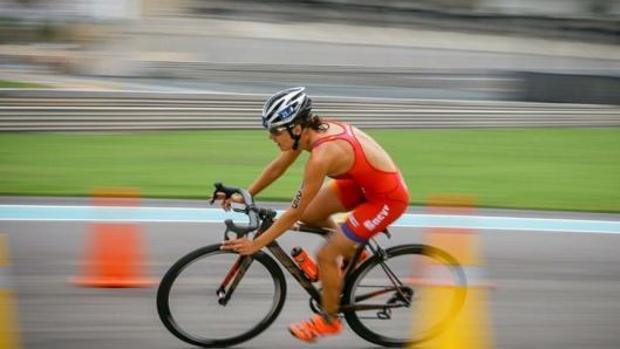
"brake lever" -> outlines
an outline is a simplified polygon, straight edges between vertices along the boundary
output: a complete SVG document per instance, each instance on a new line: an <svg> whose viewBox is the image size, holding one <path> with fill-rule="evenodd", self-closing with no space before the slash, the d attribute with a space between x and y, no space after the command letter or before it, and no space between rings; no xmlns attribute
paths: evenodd
<svg viewBox="0 0 620 349"><path fill-rule="evenodd" d="M225 220L226 229L225 234L225 239L228 240L230 239L228 235L230 231L236 233L238 239L250 233L258 228L259 224L259 219L253 199L249 193L243 189L225 186L218 181L215 185L215 189L213 197L211 199L211 203L213 203L220 192L224 194L226 199L230 198L233 194L237 193L242 196L245 207L243 210L239 209L235 209L236 212L241 212L246 213L249 217L250 223L246 226L241 226L235 225L233 221L230 219Z"/></svg>
<svg viewBox="0 0 620 349"><path fill-rule="evenodd" d="M230 195L222 191L218 191L217 187L214 191L210 201L209 200L210 205L213 205L217 197L218 192L219 193L223 193L224 194L224 198L227 199L231 197L233 195Z"/></svg>
<svg viewBox="0 0 620 349"><path fill-rule="evenodd" d="M229 234L231 231L231 229L227 226L225 231L224 234L224 240L226 241L231 240L231 236L230 238ZM235 239L239 237L239 235L235 233L236 235Z"/></svg>

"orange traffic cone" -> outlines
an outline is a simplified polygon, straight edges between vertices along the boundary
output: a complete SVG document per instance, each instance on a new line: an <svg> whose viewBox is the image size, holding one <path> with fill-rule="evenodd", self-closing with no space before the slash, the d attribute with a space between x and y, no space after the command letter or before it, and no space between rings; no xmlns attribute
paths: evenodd
<svg viewBox="0 0 620 349"><path fill-rule="evenodd" d="M428 281L424 285L419 294L422 303L418 309L419 316L413 326L412 332L417 333L420 324L433 323L437 320L437 315L449 314L449 321L444 321L428 340L411 347L422 349L488 349L493 347L492 335L489 316L487 308L487 291L491 286L484 276L481 248L479 237L474 230L461 228L429 228L425 235L426 243L445 251L455 258L464 272L466 279L465 284L456 284L448 279L440 271L445 270L445 265L427 265L424 269ZM429 198L429 211L436 214L457 215L467 216L474 212L474 202L473 197L460 195L437 195ZM464 294L464 301L460 309L453 311L451 300L457 292Z"/></svg>
<svg viewBox="0 0 620 349"><path fill-rule="evenodd" d="M19 330L19 319L17 318L16 295L16 291L11 281L10 258L8 248L8 238L6 234L0 234L0 348L7 349L18 349L23 347L22 342L22 336Z"/></svg>
<svg viewBox="0 0 620 349"><path fill-rule="evenodd" d="M134 223L95 223L92 228L90 245L88 246L82 275L73 279L73 283L80 286L93 287L148 287L154 284L152 280L145 276L145 256L140 228ZM137 192L99 191L95 193L94 204L101 206L111 206L126 205L137 206Z"/></svg>

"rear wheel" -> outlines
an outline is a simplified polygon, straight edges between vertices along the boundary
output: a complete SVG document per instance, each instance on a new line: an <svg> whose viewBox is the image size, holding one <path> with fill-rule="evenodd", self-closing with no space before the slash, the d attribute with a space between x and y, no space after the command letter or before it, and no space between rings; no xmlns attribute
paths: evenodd
<svg viewBox="0 0 620 349"><path fill-rule="evenodd" d="M230 273L231 277L227 284L226 291L232 285L236 273L231 271L241 257L236 253L220 250L220 244L203 247L183 257L170 268L161 281L157 295L157 308L161 320L169 331L181 340L191 344L208 348L229 346L243 342L257 335L267 328L279 314L284 303L286 292L286 284L284 275L275 261L263 252L259 252L251 257L251 263L226 304L222 305L220 286Z"/></svg>
<svg viewBox="0 0 620 349"><path fill-rule="evenodd" d="M466 292L465 275L455 259L445 252L433 247L421 245L402 245L385 250L385 258L374 256L365 261L351 276L347 281L343 294L342 304L359 308L355 310L344 311L345 317L353 331L363 338L373 343L390 347L401 347L415 344L428 340L438 334L454 317L460 310L464 302ZM390 275L400 281L397 288L391 280Z"/></svg>

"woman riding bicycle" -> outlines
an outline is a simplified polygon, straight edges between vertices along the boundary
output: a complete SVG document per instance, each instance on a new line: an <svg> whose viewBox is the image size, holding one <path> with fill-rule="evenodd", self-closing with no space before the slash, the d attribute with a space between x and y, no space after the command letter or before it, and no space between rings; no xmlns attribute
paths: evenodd
<svg viewBox="0 0 620 349"><path fill-rule="evenodd" d="M290 332L302 341L313 342L318 336L333 335L341 333L342 325L338 317L339 299L342 283L338 258L350 258L357 244L364 242L396 220L406 210L408 203L408 189L395 163L386 152L367 134L348 124L331 120L322 120L312 112L310 100L303 87L278 91L265 102L262 115L263 126L269 131L271 140L279 146L281 153L263 171L247 190L254 197L281 176L299 156L302 151L311 152L305 167L303 181L290 206L269 229L253 240L243 238L223 242L223 249L232 250L244 255L254 254L300 221L310 225L332 228L335 232L320 249L317 256L322 286L322 306L325 313L289 327ZM352 211L343 224L337 225L331 218L331 214ZM334 179L323 186L326 177ZM225 209L231 201L225 201Z"/></svg>

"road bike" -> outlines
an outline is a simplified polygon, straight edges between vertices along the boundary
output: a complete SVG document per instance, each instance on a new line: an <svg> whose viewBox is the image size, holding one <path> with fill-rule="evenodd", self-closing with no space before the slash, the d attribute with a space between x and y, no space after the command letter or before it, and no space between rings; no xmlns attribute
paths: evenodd
<svg viewBox="0 0 620 349"><path fill-rule="evenodd" d="M182 341L205 348L233 346L253 338L269 327L281 312L287 295L287 282L281 267L285 268L308 294L310 310L321 313L320 289L275 239L262 250L250 256L241 256L235 252L222 250L219 243L199 248L181 258L171 266L161 281L157 294L157 308L160 319L168 330ZM462 307L466 294L466 282L463 270L451 255L435 247L418 244L407 244L383 248L375 237L358 246L352 258L342 270L344 279L339 312L356 334L370 342L389 347L401 347L418 344L434 337L452 320ZM249 216L248 225L238 225L230 219L225 220L224 238L229 239L232 232L238 237L259 235L270 227L276 219L276 210L257 206L248 192L240 188L228 187L216 182L215 193L224 193L226 198L239 193L245 205L232 208ZM300 224L296 230L328 237L331 230ZM432 297L425 298L425 288L442 289ZM386 229L380 236L390 238L392 234ZM428 277L428 270L432 270L434 283ZM428 314L416 319L420 312Z"/></svg>

